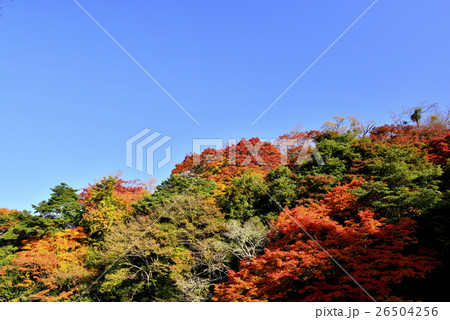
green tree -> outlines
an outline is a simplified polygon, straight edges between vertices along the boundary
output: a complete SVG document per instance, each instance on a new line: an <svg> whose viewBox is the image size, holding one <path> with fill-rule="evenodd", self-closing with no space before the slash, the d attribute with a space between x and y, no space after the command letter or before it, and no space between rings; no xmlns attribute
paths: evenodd
<svg viewBox="0 0 450 320"><path fill-rule="evenodd" d="M275 201L279 204L284 207L286 206L290 207L294 205L295 201L298 197L297 190L296 177L287 166L280 166L269 172L266 177L266 180L268 191ZM270 212L269 216L275 218L278 214L280 210L277 204L268 197L266 197L267 201L267 211Z"/></svg>
<svg viewBox="0 0 450 320"><path fill-rule="evenodd" d="M201 178L187 177L182 175L174 174L160 184L162 185L157 186L156 191L151 194L147 194L141 199L134 203L133 206L138 214L152 211L164 204L174 195L180 194L193 195L198 195L204 198L209 198L216 187L216 185L214 181Z"/></svg>
<svg viewBox="0 0 450 320"><path fill-rule="evenodd" d="M230 187L226 191L225 195L219 199L219 203L226 214L226 219L233 219L245 221L254 216L258 216L264 219L268 213L264 210L268 201L270 201L269 197L265 194L265 190L267 187L261 175L244 173L243 175L234 179L233 180Z"/></svg>
<svg viewBox="0 0 450 320"><path fill-rule="evenodd" d="M32 205L33 209L43 217L53 219L61 217L69 222L74 226L78 226L82 217L84 210L77 193L78 190L69 187L66 183L62 183L51 189L52 193L49 199L41 202L37 205Z"/></svg>
<svg viewBox="0 0 450 320"><path fill-rule="evenodd" d="M60 220L50 219L32 215L27 211L23 211L0 209L0 247L4 247L10 245L18 248L22 246L22 242L30 238L34 238L38 239L48 233L52 233L64 228L64 226Z"/></svg>
<svg viewBox="0 0 450 320"><path fill-rule="evenodd" d="M403 216L417 217L429 211L436 206L442 197L442 193L439 190L439 179L442 174L442 169L435 165L429 162L425 154L414 146L392 145L380 144L374 157L366 161L367 176L373 180L367 182L357 189L351 192L359 196L360 203L364 206L374 208L374 212L383 217L395 220Z"/></svg>
<svg viewBox="0 0 450 320"><path fill-rule="evenodd" d="M330 132L318 133L315 138L317 151L320 153L326 164L327 165L319 166L313 161L306 162L298 166L294 166L290 169L299 176L314 175L329 175L335 177L336 181L340 181L349 173L349 169L353 166L354 162L361 160L361 155L353 145L357 141L355 133L349 132L342 133Z"/></svg>

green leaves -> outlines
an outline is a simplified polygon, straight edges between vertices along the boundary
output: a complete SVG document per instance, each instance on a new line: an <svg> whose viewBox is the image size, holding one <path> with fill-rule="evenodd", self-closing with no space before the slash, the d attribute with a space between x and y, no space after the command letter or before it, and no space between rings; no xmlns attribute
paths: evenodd
<svg viewBox="0 0 450 320"><path fill-rule="evenodd" d="M223 197L218 200L228 219L237 219L245 221L254 216L266 217L267 213L263 209L266 201L270 201L263 188L267 188L261 176L254 174L247 174L245 173L241 176L234 179Z"/></svg>
<svg viewBox="0 0 450 320"><path fill-rule="evenodd" d="M66 221L73 226L79 226L81 221L84 210L83 204L81 203L76 189L71 188L66 183L61 183L61 184L51 189L52 193L49 199L41 202L37 205L32 206L36 213L39 213L43 217L50 219L60 218Z"/></svg>

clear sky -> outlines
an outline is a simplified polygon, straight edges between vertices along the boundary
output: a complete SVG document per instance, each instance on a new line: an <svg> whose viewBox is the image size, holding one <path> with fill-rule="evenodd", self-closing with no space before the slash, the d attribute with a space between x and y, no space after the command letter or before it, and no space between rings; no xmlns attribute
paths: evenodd
<svg viewBox="0 0 450 320"><path fill-rule="evenodd" d="M318 128L335 115L350 115L383 123L389 122L389 113L424 102L436 102L444 106L450 104L450 2L446 0L380 0L252 127L252 122L332 43L370 6L373 0L295 0L287 1L237 0L191 1L173 0L155 1L77 0L201 125L195 124L72 0L2 0L0 25L0 207L26 209L49 196L49 188L64 182L78 189L105 175L122 170L126 179L148 179L147 175L125 166L125 141L146 127L172 137L172 161L154 175L161 182L192 148L192 138L275 138L299 125L305 130ZM155 154L160 158L164 156L163 148Z"/></svg>

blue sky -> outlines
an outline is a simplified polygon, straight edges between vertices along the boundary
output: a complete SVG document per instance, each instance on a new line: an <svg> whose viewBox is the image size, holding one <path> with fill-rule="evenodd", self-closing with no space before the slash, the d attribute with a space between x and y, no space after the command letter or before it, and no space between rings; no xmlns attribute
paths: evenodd
<svg viewBox="0 0 450 320"><path fill-rule="evenodd" d="M171 137L172 161L154 174L160 182L192 148L192 138L275 138L299 125L305 130L318 128L335 115L350 115L383 123L389 122L389 113L424 102L438 102L441 106L450 105L450 25L448 1L380 0L323 57L308 73L253 126L252 122L374 1L357 0L301 1L205 1L121 1L79 0L80 4L171 94L201 125L196 125L72 0L3 0L0 23L0 207L26 209L49 196L49 189L63 181L78 189L105 175L122 170L126 179L148 179L147 175L125 166L125 141L146 127ZM156 157L163 158L163 150L158 150Z"/></svg>

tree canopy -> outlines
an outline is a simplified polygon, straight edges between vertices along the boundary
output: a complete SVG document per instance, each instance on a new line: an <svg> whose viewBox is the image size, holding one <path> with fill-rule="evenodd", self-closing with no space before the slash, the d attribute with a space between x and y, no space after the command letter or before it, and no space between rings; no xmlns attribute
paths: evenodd
<svg viewBox="0 0 450 320"><path fill-rule="evenodd" d="M188 154L182 162L176 165L169 177L154 188L150 184L135 180L126 181L120 173L104 177L78 190L63 183L51 188L49 198L33 206L33 212L0 208L0 301L370 301L449 300L449 292L433 290L449 280L450 140L448 115L421 105L393 118L395 123L378 126L372 121L364 122L352 117L335 117L318 130L304 131L297 130L281 135L277 141L267 142L258 138L244 139L220 149L206 149L200 154Z"/></svg>

